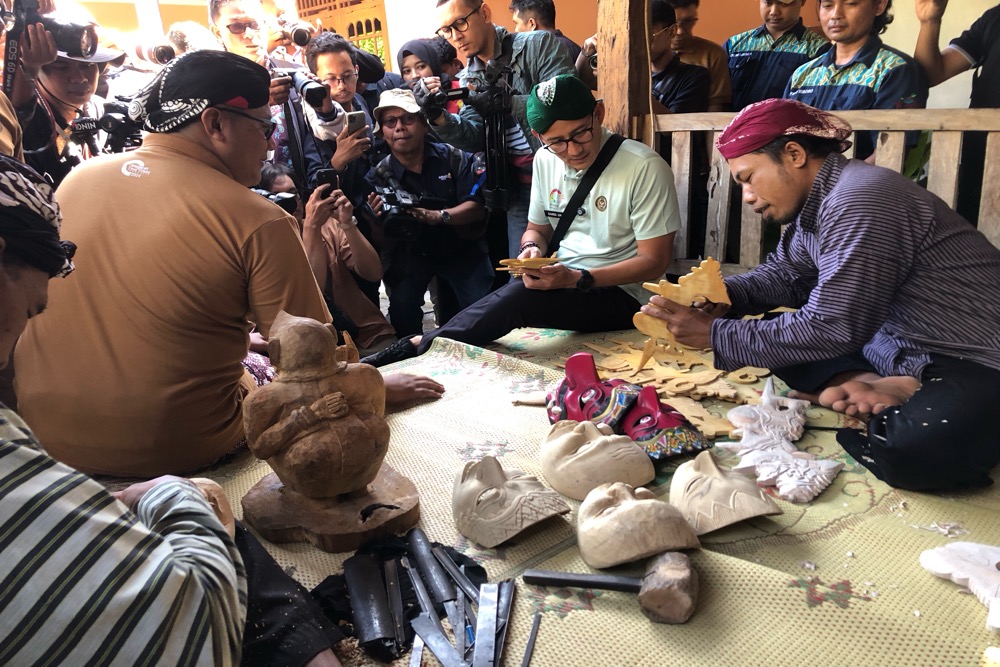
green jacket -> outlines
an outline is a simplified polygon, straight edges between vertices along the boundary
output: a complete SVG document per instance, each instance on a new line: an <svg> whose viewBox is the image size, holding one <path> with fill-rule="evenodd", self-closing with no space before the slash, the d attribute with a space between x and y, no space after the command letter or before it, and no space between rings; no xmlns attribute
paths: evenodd
<svg viewBox="0 0 1000 667"><path fill-rule="evenodd" d="M575 66L565 45L553 33L541 30L510 34L504 27L496 26L495 52L510 57L507 61L513 69L512 86L512 113L535 151L541 146L531 133L526 117L526 99L533 86L561 74L575 74ZM465 104L457 114L445 113L445 122L433 128L441 140L469 152L485 150L485 131L483 119L471 105ZM466 69L459 74L460 85L466 86L471 81L480 81L487 64L477 57L470 59Z"/></svg>

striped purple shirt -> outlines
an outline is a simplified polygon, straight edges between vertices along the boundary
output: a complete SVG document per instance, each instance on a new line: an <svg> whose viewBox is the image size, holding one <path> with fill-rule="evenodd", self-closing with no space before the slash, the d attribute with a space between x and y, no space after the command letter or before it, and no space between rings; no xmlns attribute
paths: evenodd
<svg viewBox="0 0 1000 667"><path fill-rule="evenodd" d="M932 354L963 358L1000 370L1000 250L936 196L893 171L834 154L826 160L797 219L786 227L776 251L750 273L726 278L733 317L762 313L781 305L799 309L770 320L717 319L712 325L711 340L717 368L730 371L746 365L776 368L837 357L860 351L882 376L905 375L920 377Z"/></svg>

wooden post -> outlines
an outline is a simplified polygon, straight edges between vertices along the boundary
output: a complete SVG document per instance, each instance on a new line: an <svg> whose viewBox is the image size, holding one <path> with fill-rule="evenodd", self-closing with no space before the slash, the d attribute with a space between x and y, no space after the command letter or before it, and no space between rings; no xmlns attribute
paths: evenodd
<svg viewBox="0 0 1000 667"><path fill-rule="evenodd" d="M644 124L639 124L633 132L633 119L650 113L651 83L646 32L649 21L649 9L645 0L601 0L598 4L598 92L605 102L606 113L604 124L611 131L640 140L647 140Z"/></svg>

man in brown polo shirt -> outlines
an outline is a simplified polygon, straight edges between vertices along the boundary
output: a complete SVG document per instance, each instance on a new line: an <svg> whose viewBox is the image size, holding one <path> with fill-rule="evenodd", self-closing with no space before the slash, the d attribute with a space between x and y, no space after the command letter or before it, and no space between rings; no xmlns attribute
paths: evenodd
<svg viewBox="0 0 1000 667"><path fill-rule="evenodd" d="M274 128L268 109L269 76L265 69L244 58L223 52L199 51L178 58L137 98L148 135L139 150L88 162L70 175L56 193L66 219L66 232L78 240L78 280L53 283L47 316L33 321L19 343L15 357L18 406L52 456L83 471L128 476L148 476L189 471L208 465L234 449L243 439L241 401L255 383L240 364L247 353L251 320L265 337L279 310L328 322L330 317L305 255L292 218L264 198L250 191L270 150ZM212 78L210 72L226 70L230 75Z"/></svg>

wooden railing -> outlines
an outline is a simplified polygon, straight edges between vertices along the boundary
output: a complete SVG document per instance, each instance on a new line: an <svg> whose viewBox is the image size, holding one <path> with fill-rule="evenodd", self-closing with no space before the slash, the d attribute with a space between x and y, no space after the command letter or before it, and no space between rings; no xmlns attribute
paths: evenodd
<svg viewBox="0 0 1000 667"><path fill-rule="evenodd" d="M1000 109L882 110L838 112L856 131L879 131L875 163L900 172L903 168L907 131L929 131L931 135L930 157L926 168L928 188L954 209L956 203L963 132L984 130L988 135L980 212L977 226L995 245L1000 246ZM670 273L685 273L701 259L690 255L690 227L692 192L692 140L700 140L708 132L712 142L710 161L708 217L703 254L720 260L735 253L728 249L730 220L740 219L738 262L723 263L723 272L729 274L747 271L762 260L761 220L749 206L733 202L735 185L726 162L714 145L715 135L727 126L735 113L703 113L698 114L657 115L653 119L657 137L670 132L672 144L672 160L676 187L681 206L682 228L675 237L674 258ZM648 124L649 118L636 118L639 125Z"/></svg>

